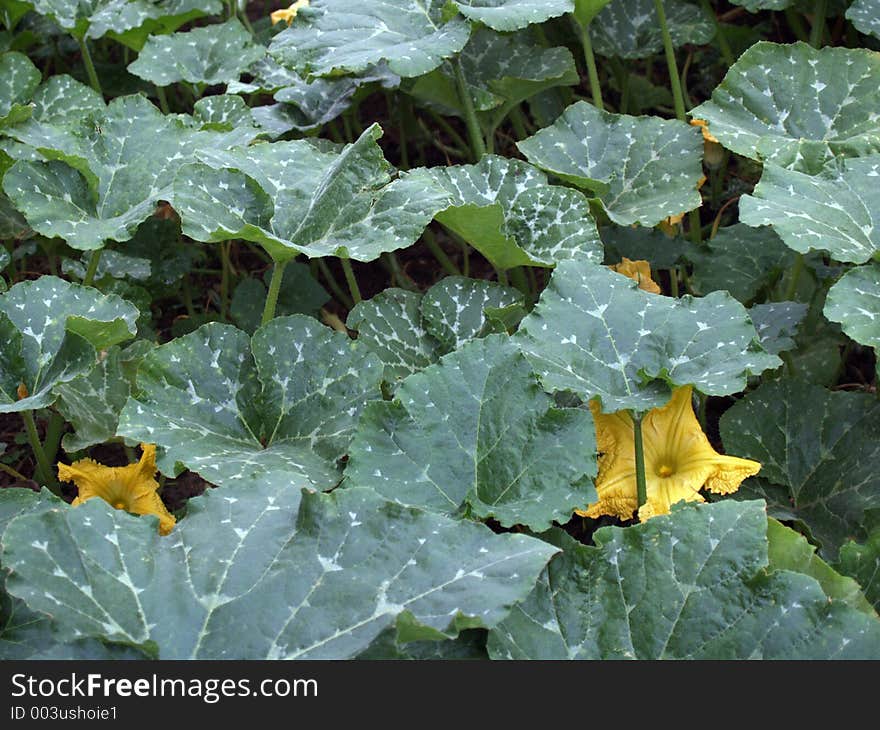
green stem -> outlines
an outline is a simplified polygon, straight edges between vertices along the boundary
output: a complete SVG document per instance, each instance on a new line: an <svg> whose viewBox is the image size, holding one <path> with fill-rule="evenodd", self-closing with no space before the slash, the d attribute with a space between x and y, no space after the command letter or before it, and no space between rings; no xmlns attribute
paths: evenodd
<svg viewBox="0 0 880 730"><path fill-rule="evenodd" d="M809 42L809 37L806 28L801 17L792 7L789 7L784 10L787 23L798 39L803 42Z"/></svg>
<svg viewBox="0 0 880 730"><path fill-rule="evenodd" d="M502 285L509 286L509 281L508 276L506 270L500 268L496 268L497 279Z"/></svg>
<svg viewBox="0 0 880 730"><path fill-rule="evenodd" d="M522 140L529 136L528 126L526 117L519 105L515 105L511 111L509 117L518 140Z"/></svg>
<svg viewBox="0 0 880 730"><path fill-rule="evenodd" d="M196 314L192 298L192 294L189 275L188 274L183 277L183 283L181 287L181 297L188 316L192 318L196 316Z"/></svg>
<svg viewBox="0 0 880 730"><path fill-rule="evenodd" d="M432 110L428 109L427 112L433 121L447 133L457 147L461 148L463 150L468 150L469 146L467 143L448 121Z"/></svg>
<svg viewBox="0 0 880 730"><path fill-rule="evenodd" d="M735 61L732 51L725 34L714 10L709 0L700 0L705 14L709 15L713 20L716 30L716 36L721 53L728 67L733 65Z"/></svg>
<svg viewBox="0 0 880 730"><path fill-rule="evenodd" d="M316 260L318 268L337 300L347 309L352 309L354 305L353 301L349 297L344 291L337 281L333 274L324 260L320 258Z"/></svg>
<svg viewBox="0 0 880 730"><path fill-rule="evenodd" d="M620 93L620 100L618 110L620 114L626 114L628 109L629 91L629 71L626 65L616 57L612 59L612 66Z"/></svg>
<svg viewBox="0 0 880 730"><path fill-rule="evenodd" d="M578 23L580 30L580 37L583 49L584 58L586 63L592 96L594 105L601 110L605 108L603 102L597 67L590 36L589 24L582 26Z"/></svg>
<svg viewBox="0 0 880 730"><path fill-rule="evenodd" d="M689 228L689 232L691 240L694 244L699 245L702 243L702 230L699 212L699 208L688 212Z"/></svg>
<svg viewBox="0 0 880 730"><path fill-rule="evenodd" d="M42 486L46 486L55 494L60 496L60 488L54 476L51 464L48 460L41 444L34 419L32 410L22 411L22 415L25 425L28 439L35 457L36 463L35 475Z"/></svg>
<svg viewBox="0 0 880 730"><path fill-rule="evenodd" d="M399 168L403 170L408 170L410 166L407 144L408 144L406 131L409 118L412 114L411 105L406 97L406 103L402 98L398 108L398 118L399 144L400 164ZM392 96L391 92L386 92L386 97L390 112L392 104L391 102ZM391 115L389 112L389 119Z"/></svg>
<svg viewBox="0 0 880 730"><path fill-rule="evenodd" d="M460 271L437 242L431 230L427 228L423 233L422 237L425 244L446 273L450 275L461 275Z"/></svg>
<svg viewBox="0 0 880 730"><path fill-rule="evenodd" d="M669 30L662 0L653 0L656 10L663 38L664 48L672 90L676 115L681 121L686 121L686 112L674 48Z"/></svg>
<svg viewBox="0 0 880 730"><path fill-rule="evenodd" d="M15 479L21 482L28 482L27 478L19 472L13 468L1 462L0 463L0 471L7 473Z"/></svg>
<svg viewBox="0 0 880 730"><path fill-rule="evenodd" d="M418 286L406 273L403 269L395 253L390 252L383 255L383 262L388 270L393 276L393 282L400 287L412 291L419 291Z"/></svg>
<svg viewBox="0 0 880 730"><path fill-rule="evenodd" d="M826 29L825 19L827 12L827 0L816 0L810 35L810 44L816 48L821 48Z"/></svg>
<svg viewBox="0 0 880 730"><path fill-rule="evenodd" d="M674 298L679 298L679 291L678 270L676 266L674 266L668 270L670 278L670 282L671 296Z"/></svg>
<svg viewBox="0 0 880 730"><path fill-rule="evenodd" d="M77 38L79 45L84 65L86 69L90 84L94 90L103 96L102 88L89 50L87 41L83 38Z"/></svg>
<svg viewBox="0 0 880 730"><path fill-rule="evenodd" d="M803 254L798 253L795 258L788 283L785 292L784 301L793 301L797 291L799 280L804 269L805 262Z"/></svg>
<svg viewBox="0 0 880 730"><path fill-rule="evenodd" d="M57 412L53 411L50 416L43 445L43 451L46 457L47 461L51 464L55 463L63 434L65 423L65 419Z"/></svg>
<svg viewBox="0 0 880 730"><path fill-rule="evenodd" d="M340 260L349 290L351 294L352 300L355 305L362 301L362 297L353 269L350 258L340 258Z"/></svg>
<svg viewBox="0 0 880 730"><path fill-rule="evenodd" d="M510 277L514 286L524 294L527 300L531 298L531 293L527 279L524 271L524 267L517 267L510 270Z"/></svg>
<svg viewBox="0 0 880 730"><path fill-rule="evenodd" d="M274 264L264 308L261 320L261 325L265 325L273 319L274 317L286 262L276 261Z"/></svg>
<svg viewBox="0 0 880 730"><path fill-rule="evenodd" d="M632 416L634 433L634 442L637 494L638 504L639 508L647 502L647 494L642 431L642 414L633 412Z"/></svg>
<svg viewBox="0 0 880 730"><path fill-rule="evenodd" d="M92 286L96 275L102 252L102 249L95 249L90 255L86 273L81 283L85 286Z"/></svg>
<svg viewBox="0 0 880 730"><path fill-rule="evenodd" d="M166 95L163 87L157 84L154 85L161 111L166 115L170 113L170 109Z"/></svg>
<svg viewBox="0 0 880 730"><path fill-rule="evenodd" d="M228 320L230 279L232 267L230 256L231 242L221 242L220 247L222 268L220 286L220 292L221 318L224 322Z"/></svg>
<svg viewBox="0 0 880 730"><path fill-rule="evenodd" d="M245 7L241 8L240 18L242 22L248 31L252 36L255 35L255 31L247 15L247 8L245 3Z"/></svg>
<svg viewBox="0 0 880 730"><path fill-rule="evenodd" d="M477 162L486 154L486 150L481 129L479 124L471 95L465 79L460 60L456 58L452 63L458 92L465 116L465 121L469 135L472 154Z"/></svg>

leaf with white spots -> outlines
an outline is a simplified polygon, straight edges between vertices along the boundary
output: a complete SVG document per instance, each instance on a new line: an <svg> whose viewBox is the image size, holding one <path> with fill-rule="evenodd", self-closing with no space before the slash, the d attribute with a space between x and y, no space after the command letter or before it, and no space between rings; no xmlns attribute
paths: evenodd
<svg viewBox="0 0 880 730"><path fill-rule="evenodd" d="M603 527L594 534L596 547L581 545L557 529L546 537L565 551L546 568L531 596L515 608L507 619L489 633L489 656L498 659L865 659L880 656L880 621L840 600L830 600L814 577L785 570L768 571L767 519L762 502L725 501L715 504L688 505L629 528Z"/></svg>
<svg viewBox="0 0 880 730"><path fill-rule="evenodd" d="M67 75L63 74L50 76L35 93L32 100L34 107L33 118L43 123L55 125L68 125L86 115L103 111L106 107L103 97L97 91Z"/></svg>
<svg viewBox="0 0 880 730"><path fill-rule="evenodd" d="M43 407L51 404L56 398L55 387L89 370L96 361L96 352L133 337L136 331L135 323L139 314L134 306L115 295L105 295L96 290L49 276L44 276L36 280L20 282L0 296L0 332L5 345L0 353L0 412L15 412ZM27 397L19 398L21 384L27 390Z"/></svg>
<svg viewBox="0 0 880 730"><path fill-rule="evenodd" d="M762 10L783 10L795 4L797 0L731 0L732 4L738 5L743 7L751 13L756 13Z"/></svg>
<svg viewBox="0 0 880 730"><path fill-rule="evenodd" d="M837 47L814 48L802 42L781 45L760 41L751 46L730 69L722 82L713 92L711 99L690 111L692 117L707 120L711 132L726 148L749 158L813 174L834 156L857 157L880 151L880 85L877 81L880 70L880 56L868 50Z"/></svg>
<svg viewBox="0 0 880 730"><path fill-rule="evenodd" d="M784 351L794 349L797 345L794 339L799 327L806 316L809 308L807 304L799 302L769 302L753 305L748 311L750 317L758 335L758 339L761 345L767 352L776 355Z"/></svg>
<svg viewBox="0 0 880 730"><path fill-rule="evenodd" d="M536 24L574 11L574 0L453 0L453 4L463 15L471 20L479 22L497 31L510 31L522 29L531 24Z"/></svg>
<svg viewBox="0 0 880 730"><path fill-rule="evenodd" d="M654 0L615 0L604 7L589 27L595 51L603 56L630 59L645 58L663 51L663 39ZM715 35L715 26L712 17L696 4L680 0L662 0L673 47L689 44L701 45L709 43Z"/></svg>
<svg viewBox="0 0 880 730"><path fill-rule="evenodd" d="M31 116L33 109L29 102L41 79L41 73L24 54L17 52L0 53L0 128L18 123L25 120Z"/></svg>
<svg viewBox="0 0 880 730"><path fill-rule="evenodd" d="M2 188L36 231L48 237L59 236L75 249L90 250L101 248L106 240L126 241L130 239L141 222L152 214L158 201L169 197L171 181L179 166L191 159L196 149L214 146L222 148L242 135L238 132L201 131L190 117L163 116L144 96L134 95L115 98L103 112L87 115L66 127L32 121L6 131L17 140L34 148L49 162L19 160L5 175Z"/></svg>
<svg viewBox="0 0 880 730"><path fill-rule="evenodd" d="M762 479L782 488L780 497L772 500L781 503L787 512L779 518L802 520L820 543L822 555L833 559L844 540L860 536L864 510L880 508L880 402L868 393L832 392L813 384L787 379L764 384L725 412L720 423L722 441L727 452L762 462Z"/></svg>
<svg viewBox="0 0 880 730"><path fill-rule="evenodd" d="M880 264L872 263L865 266L855 267L842 276L829 290L824 308L824 315L831 321L841 323L843 331L854 340L860 343L880 350Z"/></svg>
<svg viewBox="0 0 880 730"><path fill-rule="evenodd" d="M440 280L423 295L395 288L387 289L369 300L358 303L350 312L346 324L358 333L358 341L378 356L385 366L384 377L388 383L421 370L471 339L484 336L493 330L486 311L523 303L523 296L518 290L492 282L450 275Z"/></svg>
<svg viewBox="0 0 880 730"><path fill-rule="evenodd" d="M330 495L301 494L291 485L256 483L247 490L213 490L189 502L188 512L169 537L159 537L153 517L139 518L114 509L100 499L12 520L3 537L1 560L11 572L6 588L33 609L53 612L60 631L77 636L128 643L154 652L163 659L340 659L356 657L401 617L410 639L437 639L456 636L461 628L494 627L529 590L556 548L524 535L496 535L485 526L395 505L367 490L345 489Z"/></svg>
<svg viewBox="0 0 880 730"><path fill-rule="evenodd" d="M436 213L445 206L448 196L423 169L403 174L392 180L392 170L376 141L383 134L378 125L371 125L356 142L341 149L322 149L306 140L257 145L225 151L204 149L197 153L202 162L181 167L173 183L173 204L182 217L184 233L200 241L243 239L261 244L276 261L287 261L304 252L309 257L339 255L366 262L415 242Z"/></svg>
<svg viewBox="0 0 880 730"><path fill-rule="evenodd" d="M142 361L137 374L137 389L122 410L117 432L128 438L156 444L164 450L162 463L167 468L181 463L213 484L248 489L259 483L282 484L295 491L304 486L324 490L334 487L341 477L336 462L345 454L362 408L368 400L381 398L380 384L382 369L379 359L341 333L335 332L307 316L295 315L276 318L256 331L253 338L231 326L212 323L151 351Z"/></svg>
<svg viewBox="0 0 880 730"><path fill-rule="evenodd" d="M466 508L480 518L494 518L504 526L522 524L539 531L549 528L553 521L567 522L573 511L597 499L592 479L596 474L595 441L591 415L585 409L558 409L539 385L526 359L506 335L492 335L465 345L422 372L406 378L397 389L394 401L368 404L351 447L345 484L369 487L394 502L457 515Z"/></svg>
<svg viewBox="0 0 880 730"><path fill-rule="evenodd" d="M487 154L478 164L430 169L437 186L447 191L448 202L435 218L482 253L496 268L505 269L526 265L550 267L563 260L575 258L599 261L602 255L602 245L585 196L571 188L549 185L546 175L525 162Z"/></svg>
<svg viewBox="0 0 880 730"><path fill-rule="evenodd" d="M754 299L762 289L770 285L793 265L794 255L770 227L754 228L739 223L719 229L715 236L700 246L687 247L684 256L694 265L690 281L695 291L704 294L718 290L725 290L741 302L747 303Z"/></svg>
<svg viewBox="0 0 880 730"><path fill-rule="evenodd" d="M817 250L827 251L837 261L864 263L880 248L880 154L867 157L831 162L816 176L770 164L765 165L761 179L751 195L740 198L740 219L750 226L771 225L787 246L801 253Z"/></svg>
<svg viewBox="0 0 880 730"><path fill-rule="evenodd" d="M867 35L872 35L876 38L880 39L880 2L877 0L855 0L846 11L846 18L861 32Z"/></svg>
<svg viewBox="0 0 880 730"><path fill-rule="evenodd" d="M447 17L447 0L366 0L353 4L348 0L313 0L308 7L301 8L291 26L273 38L269 51L284 63L311 75L324 76L361 72L386 60L392 72L402 77L417 77L437 68L444 59L452 57L464 47L471 33L471 23L459 16Z"/></svg>
<svg viewBox="0 0 880 730"><path fill-rule="evenodd" d="M868 536L864 543L847 542L840 549L839 560L835 568L842 573L856 579L863 589L865 596L876 609L880 608L880 525L877 521L877 513L867 515L866 522Z"/></svg>
<svg viewBox="0 0 880 730"><path fill-rule="evenodd" d="M670 386L692 385L698 390L709 395L733 394L744 390L748 376L781 365L779 358L762 350L746 309L726 292L714 292L703 298L684 297L677 299L644 292L633 279L588 262L562 262L555 270L535 309L524 319L516 336L548 390L571 390L585 400L598 396L606 413L628 408L643 411L662 406L668 401Z"/></svg>
<svg viewBox="0 0 880 730"><path fill-rule="evenodd" d="M254 42L253 38L236 17L221 24L202 27L186 32L153 36L149 38L135 61L128 65L129 72L159 86L166 86L179 81L200 84L215 85L237 80L245 70L265 55L265 47Z"/></svg>
<svg viewBox="0 0 880 730"><path fill-rule="evenodd" d="M666 218L701 206L701 197L697 189L702 176L703 141L698 130L677 120L665 120L654 117L635 117L605 112L582 100L570 106L553 125L518 143L518 147L531 163L583 189L591 191L601 202L613 222L623 225L638 224L652 226Z"/></svg>

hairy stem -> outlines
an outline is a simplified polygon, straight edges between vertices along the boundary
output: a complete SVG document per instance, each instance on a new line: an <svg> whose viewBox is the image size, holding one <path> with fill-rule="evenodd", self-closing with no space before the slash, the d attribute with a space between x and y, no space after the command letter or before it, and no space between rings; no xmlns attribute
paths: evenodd
<svg viewBox="0 0 880 730"><path fill-rule="evenodd" d="M355 305L362 301L362 297L353 269L350 258L340 258L341 264L352 299L352 300Z"/></svg>
<svg viewBox="0 0 880 730"><path fill-rule="evenodd" d="M60 496L60 488L57 481L54 476L53 469L46 455L39 437L33 415L33 410L22 411L22 417L25 424L27 436L31 446L36 462L35 476L42 486L47 486L55 495Z"/></svg>
<svg viewBox="0 0 880 730"><path fill-rule="evenodd" d="M645 474L644 452L642 432L642 414L633 412L632 416L634 432L635 465L636 469L637 495L639 508L647 502L646 473Z"/></svg>
<svg viewBox="0 0 880 730"><path fill-rule="evenodd" d="M576 22L580 30L580 37L585 61L587 68L593 102L595 106L604 111L604 107L596 62L590 35L589 24L582 26Z"/></svg>
<svg viewBox="0 0 880 730"><path fill-rule="evenodd" d="M274 317L286 262L280 262L276 261L273 266L273 270L263 312L260 325L264 325L271 321Z"/></svg>
<svg viewBox="0 0 880 730"><path fill-rule="evenodd" d="M85 275L82 281L83 286L92 286L96 275L102 252L102 249L95 249L90 255Z"/></svg>
<svg viewBox="0 0 880 730"><path fill-rule="evenodd" d="M456 58L453 63L456 85L465 116L465 121L468 131L471 149L476 163L486 154L486 149L471 95L463 72L460 60Z"/></svg>

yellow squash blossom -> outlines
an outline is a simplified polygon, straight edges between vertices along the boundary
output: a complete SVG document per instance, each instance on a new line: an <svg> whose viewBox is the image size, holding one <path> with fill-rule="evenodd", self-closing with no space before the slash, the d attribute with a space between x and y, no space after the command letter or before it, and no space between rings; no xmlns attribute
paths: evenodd
<svg viewBox="0 0 880 730"><path fill-rule="evenodd" d="M273 26L279 22L284 21L289 25L296 16L299 9L309 6L309 0L297 0L287 8L275 11L270 14L271 22Z"/></svg>
<svg viewBox="0 0 880 730"><path fill-rule="evenodd" d="M658 284L652 280L650 266L649 262L644 260L633 260L623 257L620 263L610 266L613 271L620 273L638 282L639 288L650 293L660 294L661 290Z"/></svg>
<svg viewBox="0 0 880 730"><path fill-rule="evenodd" d="M71 504L77 506L94 497L100 497L117 509L121 509L137 515L150 514L159 517L159 532L163 535L169 534L177 522L166 508L157 491L159 486L154 477L156 470L156 446L152 444L141 444L142 456L138 462L121 467L108 467L88 458L79 460L70 465L58 463L58 477L60 481L74 482L78 489L78 495Z"/></svg>
<svg viewBox="0 0 880 730"><path fill-rule="evenodd" d="M648 411L642 421L647 501L638 509L633 422L628 410L603 415L595 401L590 402L597 434L597 444L600 455L596 486L600 500L577 514L589 517L611 514L627 521L637 509L640 521L669 512L671 505L681 500L704 502L699 490L704 487L713 492L724 494L736 491L744 479L758 473L762 465L754 461L719 454L713 449L698 422L691 403L692 386L675 388L668 405Z"/></svg>
<svg viewBox="0 0 880 730"><path fill-rule="evenodd" d="M704 141L718 144L719 142L717 138L708 130L708 121L701 119L692 119L689 123L693 126L699 127L703 135Z"/></svg>

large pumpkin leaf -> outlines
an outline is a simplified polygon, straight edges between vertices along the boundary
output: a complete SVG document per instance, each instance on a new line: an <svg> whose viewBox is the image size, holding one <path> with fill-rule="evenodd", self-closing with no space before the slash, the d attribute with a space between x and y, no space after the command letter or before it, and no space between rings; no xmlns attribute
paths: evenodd
<svg viewBox="0 0 880 730"><path fill-rule="evenodd" d="M761 348L746 309L726 292L714 292L703 298L684 297L675 299L645 292L634 281L605 267L586 262L572 261L559 264L534 311L522 321L517 338L548 390L571 390L586 400L599 395L605 412L628 408L643 411L666 404L670 386L691 384L704 393L717 395L737 393L745 388L748 375L781 365L781 361Z"/></svg>
<svg viewBox="0 0 880 730"><path fill-rule="evenodd" d="M25 600L32 609L53 611L60 628L71 634L154 647L162 659L203 658L244 659L351 658L364 650L401 616L412 639L454 637L461 628L492 627L526 594L555 548L527 536L496 535L484 526L393 505L368 490L342 490L330 495L300 494L292 485L260 482L232 496L220 489L189 502L188 515L168 538L160 538L151 518L138 519L97 500L11 521L2 539L2 564L13 571L6 584L10 593Z"/></svg>
<svg viewBox="0 0 880 730"><path fill-rule="evenodd" d="M453 3L464 16L499 31L510 31L520 29L535 23L542 23L546 20L574 11L574 0L453 0Z"/></svg>
<svg viewBox="0 0 880 730"><path fill-rule="evenodd" d="M97 91L66 74L50 76L33 95L33 118L41 122L52 125L69 125L89 114L102 112L106 107L103 97Z"/></svg>
<svg viewBox="0 0 880 730"><path fill-rule="evenodd" d="M823 312L829 320L840 323L844 332L857 342L880 350L880 264L872 263L865 266L855 267L842 276L829 290Z"/></svg>
<svg viewBox="0 0 880 730"><path fill-rule="evenodd" d="M380 398L381 364L376 357L350 341L348 337L323 326L308 316L295 315L277 318L256 331L252 339L235 327L212 323L153 350L143 360L138 371L136 392L121 411L118 434L163 447L165 469L181 463L214 484L248 489L259 482L286 486L295 492L304 486L328 490L340 480L335 463L344 455L362 407L368 399Z"/></svg>
<svg viewBox="0 0 880 730"><path fill-rule="evenodd" d="M477 164L430 169L437 186L447 190L448 202L436 216L437 220L476 248L498 269L508 269L524 265L553 266L561 260L576 258L599 261L602 255L601 241L589 210L589 202L580 192L563 187L549 185L545 175L530 165L513 159L487 155Z"/></svg>
<svg viewBox="0 0 880 730"><path fill-rule="evenodd" d="M223 5L216 0L32 0L32 4L38 13L49 17L77 37L97 39L109 34L135 50L139 50L150 33L155 31L170 32L189 20L202 16L219 13Z"/></svg>
<svg viewBox="0 0 880 730"><path fill-rule="evenodd" d="M782 381L766 383L737 403L722 416L720 428L724 446L729 452L762 462L762 478L785 489L773 502L786 501L781 504L786 514L804 522L821 545L823 555L832 559L845 539L859 536L864 510L880 507L880 402L868 394L831 392L819 386L787 379Z"/></svg>
<svg viewBox="0 0 880 730"><path fill-rule="evenodd" d="M702 294L717 290L727 290L739 301L747 303L754 299L761 289L770 284L792 265L794 256L772 229L766 227L754 228L739 223L720 229L714 237L700 246L689 247L684 255L693 265L693 272L690 279L692 287Z"/></svg>
<svg viewBox="0 0 880 730"><path fill-rule="evenodd" d="M846 12L846 17L862 33L873 36L880 39L880 3L876 0L856 0L850 6Z"/></svg>
<svg viewBox="0 0 880 730"><path fill-rule="evenodd" d="M663 39L654 0L615 0L604 7L590 27L590 32L596 52L604 56L634 59L649 57L663 50ZM709 43L715 35L715 25L712 17L697 5L683 0L662 0L669 30L674 47L690 43L698 45Z"/></svg>
<svg viewBox="0 0 880 730"><path fill-rule="evenodd" d="M386 289L371 299L359 303L350 311L346 324L358 333L358 341L377 355L384 364L384 379L390 382L421 370L469 340L487 334L491 328L486 311L523 303L523 296L518 290L492 282L456 276L442 278L423 295L395 288Z"/></svg>
<svg viewBox="0 0 880 730"><path fill-rule="evenodd" d="M770 302L753 305L748 312L757 333L760 345L769 353L777 355L781 352L795 348L797 344L794 338L809 309L806 303L782 301L784 302Z"/></svg>
<svg viewBox="0 0 880 730"><path fill-rule="evenodd" d="M357 73L386 60L392 72L402 77L420 76L438 67L445 58L450 58L464 47L470 35L470 23L459 16L446 17L447 0L364 0L354 5L348 0L314 0L309 7L300 9L293 24L274 38L269 49L271 53L287 64L313 75L324 76L342 72Z"/></svg>
<svg viewBox="0 0 880 730"><path fill-rule="evenodd" d="M24 54L17 52L0 53L0 128L18 123L30 117L32 109L28 104L41 79L41 73Z"/></svg>
<svg viewBox="0 0 880 730"><path fill-rule="evenodd" d="M548 534L549 540L565 549L544 571L533 593L490 633L488 648L491 657L525 659L741 659L876 658L880 653L880 621L842 601L829 599L815 578L785 570L768 572L767 520L762 502L726 501L714 504L688 505L630 528L603 527L594 534L595 547L580 545L558 530Z"/></svg>
<svg viewBox="0 0 880 730"><path fill-rule="evenodd" d="M126 241L132 237L139 224L153 213L157 201L168 198L174 173L201 146L226 146L230 141L220 132L200 131L189 117L164 116L144 97L136 95L115 98L103 113L87 116L68 127L32 122L6 131L18 140L38 150L49 162L17 161L3 178L3 188L34 229L47 237L60 236L71 246L85 250L100 248L106 240Z"/></svg>
<svg viewBox="0 0 880 730"><path fill-rule="evenodd" d="M186 32L150 37L135 61L128 65L128 71L161 87L181 81L211 85L227 83L238 79L242 72L266 54L265 48L254 41L251 35L235 17L223 23L199 28Z"/></svg>
<svg viewBox="0 0 880 730"><path fill-rule="evenodd" d="M750 226L772 225L787 246L802 253L814 250L825 250L837 261L862 263L868 260L880 247L880 154L868 157L832 162L817 175L810 175L771 164L765 165L761 179L751 195L740 198L740 219Z"/></svg>
<svg viewBox="0 0 880 730"><path fill-rule="evenodd" d="M52 403L56 396L54 389L58 384L69 381L90 369L96 360L96 352L134 336L138 311L134 306L115 295L104 295L96 290L49 276L19 283L0 296L0 333L5 344L0 353L0 412L14 412L44 407ZM23 385L27 396L20 399L19 387Z"/></svg>
<svg viewBox="0 0 880 730"><path fill-rule="evenodd" d="M467 509L480 518L494 518L505 526L522 524L536 530L548 529L553 520L567 522L574 510L598 499L591 479L596 475L595 442L591 415L584 409L558 409L541 389L524 356L506 335L494 335L468 344L400 384L393 402L374 402L366 408L351 448L346 480L356 486L368 486L393 501L453 515Z"/></svg>
<svg viewBox="0 0 880 730"><path fill-rule="evenodd" d="M182 167L173 182L173 202L182 218L184 231L196 240L215 241L240 238L262 244L275 260L286 261L302 253L312 257L338 255L366 261L415 242L437 211L443 208L448 195L423 170L403 175L392 181L391 169L376 141L382 134L378 125L371 125L353 145L325 151L308 141L281 142L225 151L201 151L198 155L203 162Z"/></svg>
<svg viewBox="0 0 880 730"><path fill-rule="evenodd" d="M847 542L840 549L839 560L835 568L844 574L853 577L861 586L867 599L876 609L880 609L880 525L877 521L877 513L869 514L866 520L869 524L867 540L863 543Z"/></svg>
<svg viewBox="0 0 880 730"><path fill-rule="evenodd" d="M582 101L569 106L555 124L516 144L531 163L577 186L591 191L601 201L611 220L622 225L637 223L651 227L666 218L701 206L701 197L697 189L702 175L703 142L698 130L677 120L664 120L654 117L634 117L609 113Z"/></svg>
<svg viewBox="0 0 880 730"><path fill-rule="evenodd" d="M880 102L880 85L876 82L880 71L880 57L868 50L828 47L816 49L804 43L778 44L759 42L750 47L730 69L722 82L713 92L711 99L692 110L691 115L708 121L711 132L726 148L750 158L810 173L817 172L833 156L860 156L880 151L880 118L876 111Z"/></svg>

